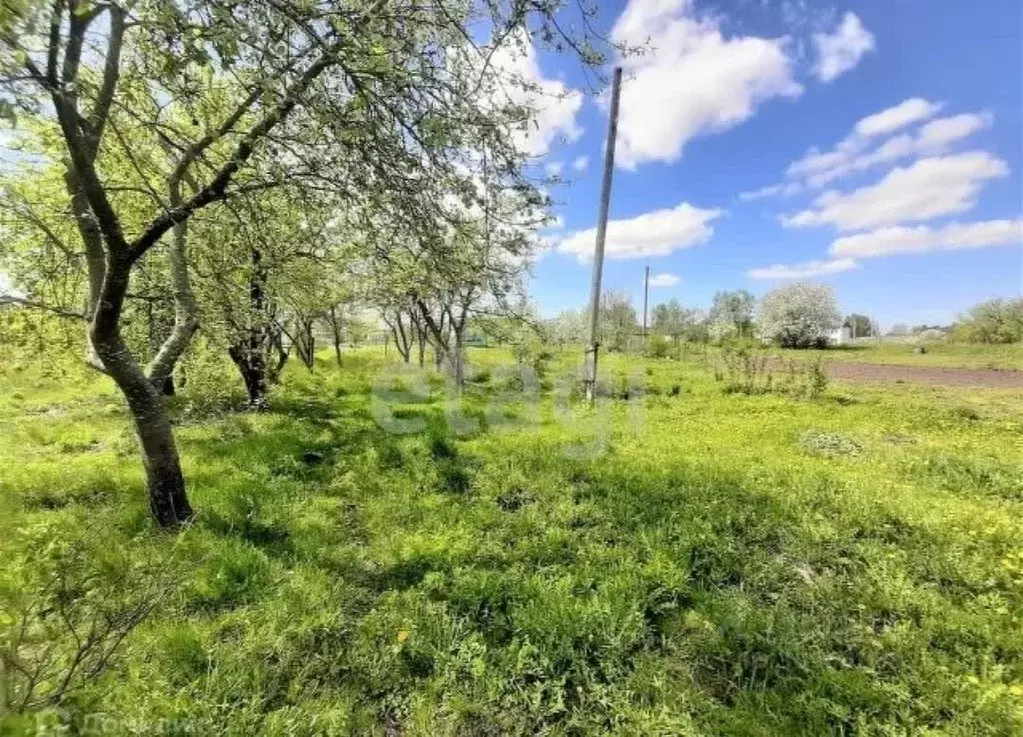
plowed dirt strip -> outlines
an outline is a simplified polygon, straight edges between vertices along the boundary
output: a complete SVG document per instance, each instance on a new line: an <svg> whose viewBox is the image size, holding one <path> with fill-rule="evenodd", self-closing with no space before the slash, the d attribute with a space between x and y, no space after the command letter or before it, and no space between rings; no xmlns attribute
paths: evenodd
<svg viewBox="0 0 1023 737"><path fill-rule="evenodd" d="M838 380L867 381L891 383L902 382L938 386L953 386L1007 389L1014 388L1023 389L1023 371L1004 371L988 369L974 369L906 366L832 361L828 363L826 369L829 377Z"/></svg>

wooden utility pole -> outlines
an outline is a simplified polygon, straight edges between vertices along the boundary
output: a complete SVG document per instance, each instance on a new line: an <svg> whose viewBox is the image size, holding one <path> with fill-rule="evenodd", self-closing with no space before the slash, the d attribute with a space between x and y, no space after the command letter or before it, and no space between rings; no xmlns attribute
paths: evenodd
<svg viewBox="0 0 1023 737"><path fill-rule="evenodd" d="M644 300L643 307L643 337L646 338L648 333L648 300L649 286L650 268L647 264L645 271Z"/></svg>
<svg viewBox="0 0 1023 737"><path fill-rule="evenodd" d="M599 317L601 294L601 283L609 205L613 172L622 71L621 67L616 67L614 71L608 133L606 145L603 178L594 257L590 302L590 335L585 357L584 384L586 400L592 403L595 397L595 386L597 377Z"/></svg>

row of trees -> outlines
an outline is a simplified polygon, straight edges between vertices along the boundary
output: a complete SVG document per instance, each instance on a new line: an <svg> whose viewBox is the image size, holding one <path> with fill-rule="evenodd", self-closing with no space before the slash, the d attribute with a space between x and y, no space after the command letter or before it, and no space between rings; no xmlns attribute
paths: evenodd
<svg viewBox="0 0 1023 737"><path fill-rule="evenodd" d="M976 305L958 320L952 330L953 338L967 342L993 344L1023 343L1023 296L1012 299L993 299Z"/></svg>
<svg viewBox="0 0 1023 737"><path fill-rule="evenodd" d="M654 306L651 312L649 330L652 334L669 338L676 343L680 341L703 343L760 338L773 341L784 347L806 347L826 345L831 333L844 324L856 324L857 335L873 335L873 328L868 318L854 314L843 320L830 287L809 283L798 283L769 292L760 302L746 290L716 292L710 311L684 307L677 299ZM631 340L643 333L639 319L628 293L610 291L603 295L600 313L601 342L608 350L621 351L627 348ZM561 344L586 340L585 321L583 313L568 311L549 321L547 328L554 341Z"/></svg>
<svg viewBox="0 0 1023 737"><path fill-rule="evenodd" d="M866 315L854 313L842 317L831 287L807 282L790 285L771 291L759 301L747 291L720 291L715 294L711 308L707 311L685 307L676 299L653 306L648 333L670 339L673 343L723 343L733 340L762 339L789 348L824 347L840 327L852 339L881 337L881 332L876 322ZM997 298L975 305L949 328L922 326L891 331L893 335L922 335L940 333L962 342L1000 344L1023 342L1023 298L1007 299ZM603 295L600 314L601 343L610 351L623 351L643 334L640 320L628 293L610 291ZM557 344L583 342L588 337L583 313L568 311L547 322L549 337Z"/></svg>
<svg viewBox="0 0 1023 737"><path fill-rule="evenodd" d="M470 317L517 311L523 268L535 244L532 235L548 218L548 200L532 174L538 168L526 156L538 108L556 101L543 98L527 62L533 43L572 51L588 66L603 62L585 22L579 35L568 34L554 17L560 4L542 1L386 0L352 3L281 0L144 0L19 0L0 4L0 116L16 121L19 151L1 173L0 266L17 288L3 300L81 324L87 362L112 378L124 396L138 434L152 515L163 526L177 526L193 516L163 395L171 389L176 366L199 330L231 357L256 407L292 351L311 364L315 323L326 322L338 337L353 313L370 306L383 312L407 355L427 342L460 381L464 371L461 351ZM478 44L478 28L488 28L491 41Z"/></svg>

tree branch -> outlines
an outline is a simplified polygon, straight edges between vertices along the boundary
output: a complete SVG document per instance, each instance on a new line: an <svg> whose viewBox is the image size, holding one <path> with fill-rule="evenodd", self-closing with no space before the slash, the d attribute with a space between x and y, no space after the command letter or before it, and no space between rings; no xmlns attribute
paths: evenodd
<svg viewBox="0 0 1023 737"><path fill-rule="evenodd" d="M344 43L338 39L330 48L329 52L325 53L309 67L275 107L251 128L238 144L234 153L207 185L182 205L172 209L153 220L149 226L131 245L129 251L131 261L137 260L150 248L174 225L190 217L193 212L225 197L226 188L242 165L249 159L258 143L296 107L304 93L318 76L334 63L334 56Z"/></svg>
<svg viewBox="0 0 1023 737"><path fill-rule="evenodd" d="M29 308L41 310L69 319L83 320L86 316L82 313L59 307L12 295L0 295L0 305L9 304L14 304Z"/></svg>
<svg viewBox="0 0 1023 737"><path fill-rule="evenodd" d="M115 5L109 5L110 19L110 40L105 60L103 80L94 109L88 120L90 136L97 150L107 121L120 75L120 58L125 27L125 10Z"/></svg>

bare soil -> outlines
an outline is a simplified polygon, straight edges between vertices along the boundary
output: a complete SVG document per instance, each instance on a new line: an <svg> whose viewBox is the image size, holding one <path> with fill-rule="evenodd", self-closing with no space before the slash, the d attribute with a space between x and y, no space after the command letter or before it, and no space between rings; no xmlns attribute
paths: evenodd
<svg viewBox="0 0 1023 737"><path fill-rule="evenodd" d="M865 381L896 383L911 383L938 386L957 386L1007 389L1014 388L1023 388L1023 371L1005 370L907 366L833 361L826 364L826 369L829 377L838 380Z"/></svg>

